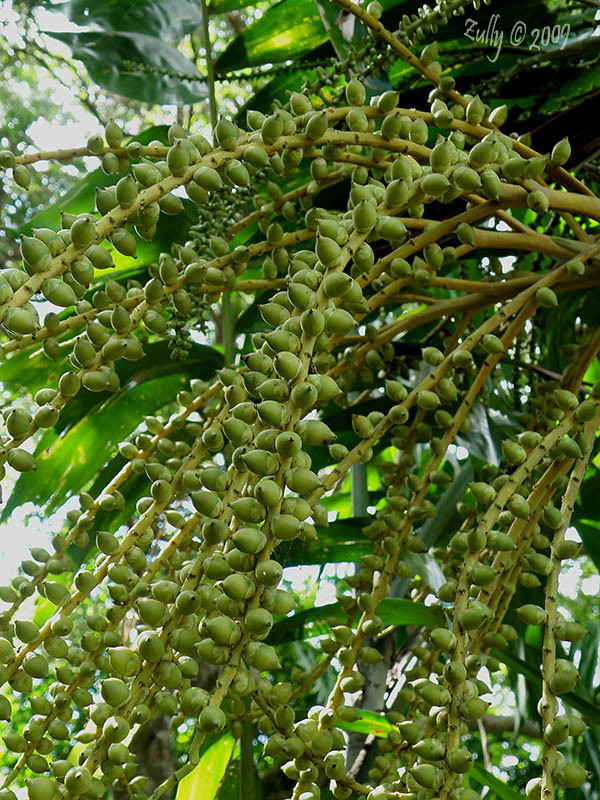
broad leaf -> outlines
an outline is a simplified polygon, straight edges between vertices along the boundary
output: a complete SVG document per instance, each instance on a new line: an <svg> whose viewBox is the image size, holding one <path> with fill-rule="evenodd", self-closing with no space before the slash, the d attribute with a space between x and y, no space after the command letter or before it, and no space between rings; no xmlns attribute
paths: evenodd
<svg viewBox="0 0 600 800"><path fill-rule="evenodd" d="M235 744L235 738L229 733L225 733L204 752L195 768L179 782L175 798L179 800L213 800L217 794L220 785L232 755Z"/></svg>
<svg viewBox="0 0 600 800"><path fill-rule="evenodd" d="M522 800L523 795L490 773L476 761L468 774L471 778L482 786L489 788L499 800Z"/></svg>
<svg viewBox="0 0 600 800"><path fill-rule="evenodd" d="M386 720L385 716L372 711L357 708L356 712L360 715L360 719L353 722L346 722L338 719L336 726L346 731L381 737L387 737L390 732L397 730L396 726Z"/></svg>
<svg viewBox="0 0 600 800"><path fill-rule="evenodd" d="M126 31L106 33L97 32L71 33L46 32L68 45L74 58L83 61L92 79L104 89L119 95L147 103L160 105L169 104L183 105L196 102L207 96L207 87L201 74L191 62L161 38L140 33ZM126 67L123 62L132 62L140 66Z"/></svg>
<svg viewBox="0 0 600 800"><path fill-rule="evenodd" d="M167 41L176 41L197 28L201 22L201 14L199 4L194 0L72 0L55 6L48 6L50 10L57 10L63 13L76 24L93 28L102 31L132 31L162 38Z"/></svg>
<svg viewBox="0 0 600 800"><path fill-rule="evenodd" d="M242 31L216 60L215 67L219 74L268 63L278 63L288 60L297 60L329 39L316 10L313 0L283 0L265 12L262 17Z"/></svg>

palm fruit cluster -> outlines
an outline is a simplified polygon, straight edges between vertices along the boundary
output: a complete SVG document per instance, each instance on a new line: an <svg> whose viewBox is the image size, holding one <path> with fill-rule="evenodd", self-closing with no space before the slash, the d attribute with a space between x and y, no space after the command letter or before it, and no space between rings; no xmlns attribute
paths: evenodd
<svg viewBox="0 0 600 800"><path fill-rule="evenodd" d="M585 327L570 351L563 377L543 381L535 375L520 430L503 440L497 463L480 464L460 499L450 541L437 547L426 535L440 497L457 480L455 443L467 433L487 379L527 340L535 347L531 318L589 276L598 246L583 244L575 257L565 244L516 222L510 209L600 218L600 202L561 167L569 158L568 142L559 142L548 156L500 130L507 112L456 90L453 79L444 78L434 45L412 62L433 84L427 112L402 108L394 90L371 98L361 80L349 77L330 106L312 92L295 92L269 115L249 110L246 127L222 117L212 140L173 125L168 142L126 143L114 122L86 144L108 174L127 173L96 193L96 207L79 216L63 213L58 229L37 229L21 239L21 263L0 273L3 354L9 361L40 350L60 368L56 382L2 409L2 476L36 469L30 446L41 430L60 430L60 420L80 393L122 393L123 362L145 360L151 343L167 339L182 356L189 327L204 321L223 293L264 294L246 353L218 370L213 380L193 379L163 415L146 416L117 449L114 474L101 491L84 491L47 549L36 547L9 585L0 587L0 677L7 690L0 703L10 761L0 800L15 800L14 786L25 778L29 800L101 799L108 788L144 800L146 782L128 745L133 733L159 714L194 729L188 762L152 792L152 800L172 790L196 765L204 738L227 729L238 737L247 720L290 783L289 797L318 800L326 781L337 800L363 795L370 800L478 800L481 786L470 779L476 758L464 741L470 727L489 714L491 688L482 675L501 681L499 653L531 626L543 630L542 693L538 709L543 753L538 776L522 788L529 800L550 800L556 789L582 786L587 772L563 752L587 727L561 704L580 677L572 662L558 655L561 643L579 641L587 631L556 611L561 563L577 556L579 547L565 535L599 422L600 384L581 392L581 378L598 351L598 333ZM282 584L284 548L318 541L329 521L325 502L355 464L377 464L384 496L362 532L372 548L337 596L344 616L320 642L322 657L313 669L282 673L281 654L269 639L275 621L295 611L296 601ZM360 719L366 669L384 660L378 643L389 627L378 612L398 578L406 579L413 602L428 600L431 621L415 630L415 644L394 676L372 767L359 782L350 771L344 727ZM160 219L182 213L181 186L198 211L190 235L149 266L143 279L120 280L111 252L134 258L139 240L152 242ZM477 281L447 277L450 267L480 248L545 253L544 266L496 282L491 267ZM1 153L0 162L25 189L34 158ZM303 699L326 670L335 672L327 701L308 708ZM27 598L48 600L53 612L40 627L23 613ZM437 561L441 582L416 575L412 555L427 553ZM142 488L127 527L110 525L124 509L134 484ZM412 19L379 50L402 55ZM70 547L92 543L93 559L74 571ZM331 408L351 414L351 434L340 441ZM403 336L423 329L416 356L402 353ZM77 762L58 756L77 727ZM542 588L543 604L516 602L522 591ZM30 714L24 729L12 728L17 703ZM360 15L377 34L378 3ZM42 297L57 308L40 319L35 300ZM493 218L514 227L510 237L486 223ZM236 246L233 237L254 225L257 233ZM84 611L103 592L102 611ZM219 678L207 689L201 681L212 670ZM332 189L338 205L318 203ZM361 400L379 400L370 412Z"/></svg>

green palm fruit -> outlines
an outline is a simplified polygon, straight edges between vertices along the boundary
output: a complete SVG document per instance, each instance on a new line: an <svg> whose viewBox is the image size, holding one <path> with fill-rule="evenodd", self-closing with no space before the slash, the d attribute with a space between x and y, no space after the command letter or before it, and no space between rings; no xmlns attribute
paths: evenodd
<svg viewBox="0 0 600 800"><path fill-rule="evenodd" d="M472 125L478 125L483 121L486 112L486 108L484 104L478 96L475 96L468 104L466 108L466 121Z"/></svg>
<svg viewBox="0 0 600 800"><path fill-rule="evenodd" d="M279 428L285 425L289 416L289 410L284 404L274 401L267 400L255 405L261 421L266 425ZM293 357L291 353L286 355Z"/></svg>
<svg viewBox="0 0 600 800"><path fill-rule="evenodd" d="M302 420L296 424L296 430L302 441L311 446L316 446L332 442L336 437L332 430L326 424L319 420Z"/></svg>
<svg viewBox="0 0 600 800"><path fill-rule="evenodd" d="M529 208L537 213L542 214L547 213L549 206L549 200L547 195L541 190L535 190L528 193L527 198L527 204ZM538 292L542 291L541 288Z"/></svg>
<svg viewBox="0 0 600 800"><path fill-rule="evenodd" d="M55 278L45 279L42 285L42 292L48 301L56 305L63 307L74 306L77 302L77 297L73 289L62 280Z"/></svg>
<svg viewBox="0 0 600 800"><path fill-rule="evenodd" d="M496 496L496 491L488 484L484 482L470 482L469 487L471 493L475 500L487 506L492 503Z"/></svg>
<svg viewBox="0 0 600 800"><path fill-rule="evenodd" d="M446 747L440 739L432 738L425 738L412 745L412 751L425 760L434 762L439 760L444 757Z"/></svg>
<svg viewBox="0 0 600 800"><path fill-rule="evenodd" d="M25 165L21 164L16 164L12 169L12 175L13 179L18 186L26 190L29 188L31 181L31 175L29 171Z"/></svg>
<svg viewBox="0 0 600 800"><path fill-rule="evenodd" d="M376 230L380 237L394 244L401 244L408 237L408 232L402 220L396 217L380 216L377 221Z"/></svg>
<svg viewBox="0 0 600 800"><path fill-rule="evenodd" d="M339 262L341 255L341 251L340 247L334 239L326 236L318 236L315 251L322 264L328 269L333 267Z"/></svg>
<svg viewBox="0 0 600 800"><path fill-rule="evenodd" d="M585 274L585 264L581 261L577 259L570 259L565 265L568 274L579 277Z"/></svg>
<svg viewBox="0 0 600 800"><path fill-rule="evenodd" d="M473 146L469 154L468 162L471 167L475 169L480 169L495 159L495 151L493 145L488 141L482 141Z"/></svg>
<svg viewBox="0 0 600 800"><path fill-rule="evenodd" d="M262 585L274 588L280 583L282 574L282 566L277 562L269 558L258 563L255 569L255 575L258 582Z"/></svg>
<svg viewBox="0 0 600 800"><path fill-rule="evenodd" d="M20 248L21 256L26 265L30 268L32 272L39 272L45 270L50 266L52 259L51 253L46 243L40 239L35 237L30 237L23 235L20 240Z"/></svg>
<svg viewBox="0 0 600 800"><path fill-rule="evenodd" d="M116 195L117 201L121 208L128 208L133 204L137 197L138 191L136 183L134 179L131 175L127 175L119 180L116 185Z"/></svg>
<svg viewBox="0 0 600 800"><path fill-rule="evenodd" d="M312 104L309 98L305 95L298 92L293 92L290 97L290 106L294 114L298 116L302 116L312 110Z"/></svg>
<svg viewBox="0 0 600 800"><path fill-rule="evenodd" d="M544 728L544 740L554 746L559 746L567 741L569 734L569 721L567 716L558 716Z"/></svg>
<svg viewBox="0 0 600 800"><path fill-rule="evenodd" d="M436 706L445 706L449 704L451 699L451 695L446 688L427 680L424 685L420 686L417 690L419 694L429 705Z"/></svg>
<svg viewBox="0 0 600 800"><path fill-rule="evenodd" d="M483 193L490 199L497 200L500 195L502 184L497 174L491 169L487 169L482 172L480 176Z"/></svg>
<svg viewBox="0 0 600 800"><path fill-rule="evenodd" d="M221 118L217 123L214 131L215 139L219 146L226 150L233 150L236 148L239 137L239 131L236 125L231 121L225 118Z"/></svg>
<svg viewBox="0 0 600 800"><path fill-rule="evenodd" d="M516 544L508 535L500 531L494 530L489 533L487 539L487 544L491 549L503 552L510 551L516 549Z"/></svg>
<svg viewBox="0 0 600 800"><path fill-rule="evenodd" d="M318 396L318 389L313 384L306 381L303 381L295 385L291 393L291 399L295 406L304 410L310 408L317 402Z"/></svg>
<svg viewBox="0 0 600 800"><path fill-rule="evenodd" d="M430 632L429 637L432 644L435 648L445 653L449 652L455 648L457 643L456 636L449 630L445 628L435 628Z"/></svg>
<svg viewBox="0 0 600 800"><path fill-rule="evenodd" d="M29 414L19 408L11 410L5 420L6 428L11 437L15 439L26 437L28 436L31 428L31 418Z"/></svg>
<svg viewBox="0 0 600 800"><path fill-rule="evenodd" d="M556 670L550 681L550 687L553 692L558 695L572 691L576 684L579 678L579 674L576 667L570 662L563 659L557 659L556 664Z"/></svg>
<svg viewBox="0 0 600 800"><path fill-rule="evenodd" d="M58 582L50 581L45 581L43 585L44 594L51 603L58 606L63 605L70 596L69 591L66 586Z"/></svg>
<svg viewBox="0 0 600 800"><path fill-rule="evenodd" d="M126 684L120 678L109 678L101 681L101 694L105 702L113 708L117 708L126 704L130 697L130 691Z"/></svg>
<svg viewBox="0 0 600 800"><path fill-rule="evenodd" d="M13 448L8 451L6 456L7 462L10 466L18 472L28 472L26 471L36 470L35 461L32 455L26 451L20 448Z"/></svg>
<svg viewBox="0 0 600 800"><path fill-rule="evenodd" d="M515 465L522 464L526 458L526 453L525 449L515 442L504 440L501 446L504 459L508 464Z"/></svg>
<svg viewBox="0 0 600 800"><path fill-rule="evenodd" d="M425 175L421 178L420 187L426 196L437 198L445 194L450 186L450 182L443 174L434 172Z"/></svg>
<svg viewBox="0 0 600 800"><path fill-rule="evenodd" d="M478 173L472 168L464 166L458 166L453 170L452 177L453 185L462 192L477 192L481 187L482 181Z"/></svg>
<svg viewBox="0 0 600 800"><path fill-rule="evenodd" d="M419 764L419 765L411 767L409 771L411 776L413 777L419 786L428 789L437 789L441 784L443 774L441 770L431 764Z"/></svg>
<svg viewBox="0 0 600 800"><path fill-rule="evenodd" d="M283 540L292 540L296 538L300 535L300 523L298 519L291 514L283 513L272 518L270 525L272 534L277 538Z"/></svg>
<svg viewBox="0 0 600 800"><path fill-rule="evenodd" d="M428 137L428 128L423 118L419 117L411 121L408 133L410 141L423 146L426 142Z"/></svg>
<svg viewBox="0 0 600 800"><path fill-rule="evenodd" d="M167 163L172 174L176 176L181 176L189 166L191 161L189 152L182 139L175 142L169 149L167 153Z"/></svg>
<svg viewBox="0 0 600 800"><path fill-rule="evenodd" d="M13 169L16 163L16 158L14 154L9 150L0 150L0 169Z"/></svg>
<svg viewBox="0 0 600 800"><path fill-rule="evenodd" d="M249 599L254 593L256 587L252 580L245 575L239 574L232 574L223 579L223 589L227 596L234 600L241 601Z"/></svg>
<svg viewBox="0 0 600 800"><path fill-rule="evenodd" d="M546 613L544 609L534 604L525 604L517 609L517 613L520 619L528 625L537 626L543 625L546 620Z"/></svg>
<svg viewBox="0 0 600 800"><path fill-rule="evenodd" d="M557 543L555 552L557 557L562 560L565 559L575 558L579 553L581 549L581 544L573 540L564 540Z"/></svg>
<svg viewBox="0 0 600 800"><path fill-rule="evenodd" d="M564 518L560 510L551 505L545 505L542 511L542 522L553 530L559 530L564 524Z"/></svg>
<svg viewBox="0 0 600 800"><path fill-rule="evenodd" d="M478 697L472 697L472 698L461 703L459 707L459 711L464 720L477 720L484 716L491 704Z"/></svg>
<svg viewBox="0 0 600 800"><path fill-rule="evenodd" d="M243 455L242 459L248 468L254 473L262 476L273 474L279 469L279 459L272 453L265 450L257 449Z"/></svg>
<svg viewBox="0 0 600 800"><path fill-rule="evenodd" d="M283 133L284 127L283 121L280 115L275 113L267 117L266 117L261 126L261 137L264 142L269 145L275 144Z"/></svg>
<svg viewBox="0 0 600 800"><path fill-rule="evenodd" d="M325 311L326 330L329 334L336 335L344 335L350 332L357 324L351 314L341 308Z"/></svg>
<svg viewBox="0 0 600 800"><path fill-rule="evenodd" d="M306 137L313 142L315 142L323 137L327 131L328 126L326 113L323 111L315 112L311 115L306 124Z"/></svg>
<svg viewBox="0 0 600 800"><path fill-rule="evenodd" d="M442 363L444 360L444 356L442 352L437 348L433 347L427 347L422 350L422 356L424 361L428 364L435 367Z"/></svg>
<svg viewBox="0 0 600 800"><path fill-rule="evenodd" d="M253 667L259 671L271 671L282 668L274 648L261 642L255 642L251 641L245 646L244 656L247 662Z"/></svg>
<svg viewBox="0 0 600 800"><path fill-rule="evenodd" d="M400 180L396 180L389 183L386 189L384 198L386 205L390 208L400 208L408 204L409 194L408 186L406 182Z"/></svg>
<svg viewBox="0 0 600 800"><path fill-rule="evenodd" d="M576 642L585 637L589 632L587 629L575 622L567 621L561 621L556 625L555 632L558 639L562 641Z"/></svg>
<svg viewBox="0 0 600 800"><path fill-rule="evenodd" d="M34 653L28 653L23 660L23 668L27 674L34 678L44 679L48 677L48 662L42 655Z"/></svg>
<svg viewBox="0 0 600 800"><path fill-rule="evenodd" d="M467 671L465 666L460 662L449 661L445 664L443 673L445 678L449 685L454 686L458 686L466 680L467 676Z"/></svg>
<svg viewBox="0 0 600 800"><path fill-rule="evenodd" d="M467 750L463 748L459 748L448 753L446 757L447 764L453 772L460 773L466 773L471 769L474 760L472 754Z"/></svg>
<svg viewBox="0 0 600 800"><path fill-rule="evenodd" d="M417 399L417 403L419 407L427 411L432 411L438 408L440 401L438 395L431 391L427 390L422 390L418 392Z"/></svg>
<svg viewBox="0 0 600 800"><path fill-rule="evenodd" d="M225 713L219 708L211 706L207 706L200 712L199 723L200 729L206 734L214 734L224 729L227 719Z"/></svg>
<svg viewBox="0 0 600 800"><path fill-rule="evenodd" d="M238 624L226 616L216 616L206 620L206 629L210 637L219 645L229 646L235 644L241 637L241 631Z"/></svg>
<svg viewBox="0 0 600 800"><path fill-rule="evenodd" d="M94 242L96 238L96 231L94 222L94 218L89 215L82 215L75 220L71 226L70 230L72 243L77 247L86 248Z"/></svg>
<svg viewBox="0 0 600 800"><path fill-rule="evenodd" d="M86 250L86 254L95 269L113 269L115 266L109 251L100 245L93 245Z"/></svg>
<svg viewBox="0 0 600 800"><path fill-rule="evenodd" d="M474 228L470 225L466 223L460 223L456 229L456 233L457 237L461 243L473 246L475 242L475 232Z"/></svg>
<svg viewBox="0 0 600 800"><path fill-rule="evenodd" d="M504 352L504 346L500 338L492 334L486 334L482 339L481 343L484 350L489 354L500 354Z"/></svg>
<svg viewBox="0 0 600 800"><path fill-rule="evenodd" d="M265 535L258 529L245 527L238 530L232 537L234 543L238 549L245 553L254 554L258 554L264 547L267 540Z"/></svg>
<svg viewBox="0 0 600 800"><path fill-rule="evenodd" d="M526 499L521 496L516 494L508 501L507 506L508 510L516 517L520 519L528 519L530 514L530 508Z"/></svg>
<svg viewBox="0 0 600 800"><path fill-rule="evenodd" d="M492 566L480 564L473 568L470 573L470 578L473 584L477 586L487 586L497 577L497 570Z"/></svg>
<svg viewBox="0 0 600 800"><path fill-rule="evenodd" d="M354 77L347 84L345 88L345 96L348 104L354 106L361 106L365 105L366 97L366 90L362 83Z"/></svg>
<svg viewBox="0 0 600 800"><path fill-rule="evenodd" d="M105 153L102 157L100 164L105 175L117 175L117 173L122 172L121 163L118 156L113 153Z"/></svg>
<svg viewBox="0 0 600 800"><path fill-rule="evenodd" d="M54 800L58 793L57 786L55 782L45 777L36 777L26 779L27 789L28 800Z"/></svg>
<svg viewBox="0 0 600 800"><path fill-rule="evenodd" d="M552 150L551 157L551 161L555 164L561 166L567 162L571 155L571 148L568 137L565 137L556 143Z"/></svg>
<svg viewBox="0 0 600 800"><path fill-rule="evenodd" d="M249 186L251 182L249 172L243 163L237 159L232 159L226 163L224 171L225 176L233 185L245 187Z"/></svg>
<svg viewBox="0 0 600 800"><path fill-rule="evenodd" d="M457 614L459 623L463 629L469 631L478 629L485 623L487 618L486 615L482 609L478 607L467 607Z"/></svg>
<svg viewBox="0 0 600 800"><path fill-rule="evenodd" d="M285 478L287 486L293 491L301 495L309 495L322 486L322 482L315 473L308 469L304 468L294 468L286 472Z"/></svg>
<svg viewBox="0 0 600 800"><path fill-rule="evenodd" d="M579 402L576 395L569 391L564 389L555 389L553 393L553 398L558 407L566 411L571 411L577 408L579 404Z"/></svg>
<svg viewBox="0 0 600 800"><path fill-rule="evenodd" d="M274 361L274 366L277 373L283 380L291 381L298 375L302 368L302 361L297 356L290 352L283 351L276 354ZM261 413L259 409L259 415Z"/></svg>
<svg viewBox="0 0 600 800"><path fill-rule="evenodd" d="M123 228L116 228L111 235L111 243L118 252L129 257L135 258L137 253L137 247L135 237Z"/></svg>
<svg viewBox="0 0 600 800"><path fill-rule="evenodd" d="M558 767L553 773L553 777L557 785L566 788L576 788L582 785L588 776L588 771L580 765L573 763L565 763Z"/></svg>
<svg viewBox="0 0 600 800"><path fill-rule="evenodd" d="M165 604L155 599L143 597L137 600L137 608L143 621L151 627L155 628L161 625L165 619L167 613L167 609Z"/></svg>
<svg viewBox="0 0 600 800"><path fill-rule="evenodd" d="M444 139L434 146L431 151L429 160L431 168L435 172L444 172L452 164L456 154L456 149L452 142L446 139Z"/></svg>
<svg viewBox="0 0 600 800"><path fill-rule="evenodd" d="M168 193L160 198L158 202L162 212L170 216L178 215L183 212L184 208L182 200L178 197L170 193Z"/></svg>
<svg viewBox="0 0 600 800"><path fill-rule="evenodd" d="M508 107L504 104L493 109L488 118L490 123L497 126L497 127L501 127L506 121L508 114Z"/></svg>

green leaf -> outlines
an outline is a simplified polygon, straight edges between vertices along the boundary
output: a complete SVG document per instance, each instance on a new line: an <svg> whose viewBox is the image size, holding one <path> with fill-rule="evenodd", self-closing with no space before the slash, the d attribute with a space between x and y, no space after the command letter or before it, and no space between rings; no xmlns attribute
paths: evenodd
<svg viewBox="0 0 600 800"><path fill-rule="evenodd" d="M499 800L522 800L523 795L513 789L505 783L497 778L486 770L476 761L469 772L469 776L480 785L491 789Z"/></svg>
<svg viewBox="0 0 600 800"><path fill-rule="evenodd" d="M200 8L196 0L71 0L56 6L47 6L51 10L59 10L76 24L104 31L132 31L162 38L167 41L176 41L197 28L201 22Z"/></svg>
<svg viewBox="0 0 600 800"><path fill-rule="evenodd" d="M69 46L75 59L83 61L93 81L106 90L133 99L157 105L174 104L179 105L193 103L207 96L207 87L201 74L191 62L161 38L140 33L124 31L107 33L95 32L73 33L47 31L47 35L57 38ZM127 61L143 65L139 68L127 68L122 64Z"/></svg>
<svg viewBox="0 0 600 800"><path fill-rule="evenodd" d="M341 621L346 621L346 614L338 603L333 603L296 612L291 616L278 621L273 627L268 638L269 644L281 644L287 642L300 640L306 636L324 635L329 633L329 627L326 621L329 618ZM311 624L310 632L305 634L304 627Z"/></svg>
<svg viewBox="0 0 600 800"><path fill-rule="evenodd" d="M379 603L376 612L385 625L411 625L426 626L439 624L439 618L425 605L408 600L395 598L386 598Z"/></svg>
<svg viewBox="0 0 600 800"><path fill-rule="evenodd" d="M208 10L210 15L224 14L236 10L255 4L254 0L212 0L208 5Z"/></svg>
<svg viewBox="0 0 600 800"><path fill-rule="evenodd" d="M229 733L225 733L203 753L195 768L179 782L176 794L176 800L213 800L217 794L220 785L232 755L235 744L235 738Z"/></svg>
<svg viewBox="0 0 600 800"><path fill-rule="evenodd" d="M340 9L335 3L328 0L314 0L315 5L333 48L339 60L346 58L350 51L350 43L346 40L342 34L339 22L341 15Z"/></svg>
<svg viewBox="0 0 600 800"><path fill-rule="evenodd" d="M353 722L346 722L338 719L335 726L347 731L368 735L373 735L379 737L387 737L390 732L397 730L396 726L386 720L384 715L371 711L357 708L356 710L360 715L360 719Z"/></svg>
<svg viewBox="0 0 600 800"><path fill-rule="evenodd" d="M234 70L270 63L278 63L290 59L296 60L328 40L327 34L315 8L313 0L284 0L271 8L258 20L244 29L217 59L215 65L217 73L221 74Z"/></svg>
<svg viewBox="0 0 600 800"><path fill-rule="evenodd" d="M314 564L335 563L355 561L362 555L372 552L372 544L362 533L362 527L367 524L369 520L351 519L343 519L331 523L326 527L317 527L318 541L314 542L305 542L298 540L281 544L277 550L277 557L284 567L306 564Z"/></svg>
<svg viewBox="0 0 600 800"><path fill-rule="evenodd" d="M328 619L339 620L346 620L347 615L337 602L298 612L277 622L274 626L269 637L269 643L275 644L302 639L306 636L324 635L328 633ZM440 620L424 605L407 600L394 598L388 598L381 601L376 612L385 625L436 625ZM304 629L309 624L313 625L309 632L305 634Z"/></svg>

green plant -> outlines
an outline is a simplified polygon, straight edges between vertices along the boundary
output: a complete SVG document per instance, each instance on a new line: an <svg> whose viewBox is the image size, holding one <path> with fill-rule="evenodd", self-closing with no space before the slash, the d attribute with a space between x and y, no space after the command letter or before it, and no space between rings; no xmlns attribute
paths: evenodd
<svg viewBox="0 0 600 800"><path fill-rule="evenodd" d="M265 113L249 109L246 124L223 117L214 122L214 143L176 124L127 143L114 121L77 152L0 153L0 164L24 190L30 184L29 164L97 155L103 168L89 176L96 207L62 213L60 230L39 226L21 237L21 263L0 273L6 386L26 384L31 394L3 408L2 459L19 476L4 513L30 497L56 496L57 465L79 501L48 550L35 549L12 584L1 588L0 674L7 690L0 709L6 721L21 702L32 709L27 725L4 736L11 757L1 800L12 800L11 786L26 778L29 799L101 798L107 790L146 797L129 739L162 713L174 728L192 726L186 761L149 794L154 800L211 768L223 776L236 739L241 740L241 775L252 775L252 742L260 738L265 763L284 775L283 796L307 800L326 794L404 800L473 800L485 785L503 799L518 794L483 767L469 730L490 708L482 668L502 684L502 665L539 683L540 766L523 788L528 798L550 800L558 789L585 787L589 767L576 758L588 724L596 738L600 716L589 686L579 692L575 653L587 630L558 611L558 581L562 564L578 556L580 546L567 536L583 478L593 479L599 416L597 301L600 203L597 193L568 170L571 146L562 138L547 155L532 148L530 136L503 133L508 109L458 91L430 42L417 57L406 42L446 20L443 8L403 21L397 36L380 23L381 5L335 1L368 29L370 38L341 68L317 69L314 82ZM360 569L339 583L335 608L297 611L294 596L281 586L283 566L313 562L360 562ZM432 86L427 111L405 108L393 88L373 97L367 79L398 57ZM299 639L311 619L321 623L320 655L308 670L295 664L288 637ZM378 738L363 772L346 761L344 730ZM327 520L351 474L354 523ZM386 693L368 684L381 666L401 683ZM222 348L194 343L189 328L211 337L216 310ZM46 610L37 622L21 619L23 602L34 595ZM326 698L313 704L315 682L327 672L334 683ZM102 588L111 599L73 625ZM81 747L73 759L59 757L75 731ZM40 319L34 301L42 297L57 308ZM528 664L512 646L518 640L538 663ZM219 673L213 686L198 683L211 669ZM468 464L458 463L456 446L470 450ZM502 268L505 254L516 255L512 272ZM363 80L350 76L360 58ZM367 476L377 481L369 499Z"/></svg>

